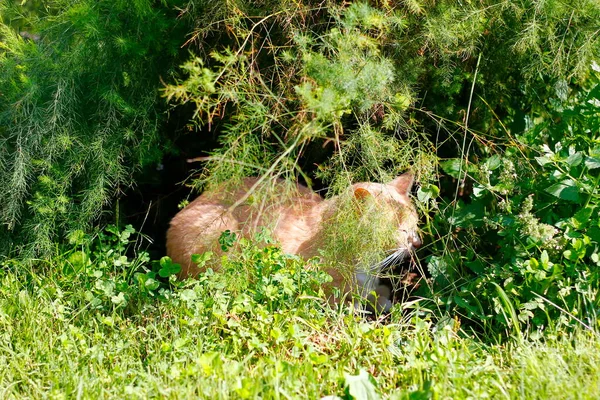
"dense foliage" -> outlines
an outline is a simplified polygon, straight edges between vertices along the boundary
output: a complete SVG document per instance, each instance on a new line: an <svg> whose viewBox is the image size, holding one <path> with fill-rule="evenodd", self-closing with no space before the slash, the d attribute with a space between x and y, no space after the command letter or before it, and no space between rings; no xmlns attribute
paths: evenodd
<svg viewBox="0 0 600 400"><path fill-rule="evenodd" d="M183 37L172 35L177 23L174 10L158 1L72 1L60 0L44 2L38 6L38 13L23 13L25 3L8 0L0 5L3 24L0 29L0 184L4 189L0 195L0 233L4 252L14 246L22 246L28 256L47 255L53 250L55 242L74 230L90 226L117 194L132 183L132 172L160 161L166 138L160 130L164 105L159 97L160 77L167 73ZM18 25L22 32L11 29L10 24Z"/></svg>
<svg viewBox="0 0 600 400"><path fill-rule="evenodd" d="M250 1L231 4L214 17L190 6L198 22L196 38L205 47L223 27L237 39L194 57L183 66L185 78L166 88L168 98L195 105L197 123L219 127L221 146L208 157L198 184L215 184L255 173L267 178L298 176L310 184L317 177L335 193L352 182L364 180L384 181L410 167L418 173L421 184L418 196L423 213L435 216L423 228L429 235L427 271L434 279L427 296L442 304L442 310L457 311L476 323L474 328L519 332L522 325L542 328L557 324L595 326L599 298L597 290L598 234L598 74L600 6L593 2L493 1L484 3L404 2L401 7L384 1L376 6L358 2L343 6L276 2L263 8ZM316 170L305 171L303 159L319 163ZM438 183L439 173L455 180L452 187L445 178Z"/></svg>
<svg viewBox="0 0 600 400"><path fill-rule="evenodd" d="M195 288L169 295L169 280L180 267L163 258L155 269L148 267L149 256L139 253L132 262L124 252L130 230L110 229L121 238L112 242L94 224L110 220L123 227L119 214L100 219L125 188L134 185L136 176L152 177L165 153L179 151L164 124L168 102L197 141L213 141L198 150L202 167L190 179L198 189L257 175L266 188L278 178L328 189L327 196L337 194L351 182L368 180L383 182L410 168L415 171L420 185L415 197L423 218L423 233L427 244L420 254L422 272L431 278L420 293L430 301L426 308L432 319L458 315L471 332L520 335L550 328L582 326L590 330L597 328L600 227L598 184L600 180L600 4L594 0L443 1L363 2L204 0L175 1L65 0L34 2L9 0L0 4L0 186L0 242L3 252L39 264L69 243L78 245L65 265L52 265L66 274L76 271L94 282L84 298L96 310L135 309L149 298L205 294L219 288L201 286L236 278L234 273L197 281ZM243 289L269 303L273 288L285 290L290 281L260 284L262 278L252 277ZM262 256L276 259L285 270L290 262L296 271L302 263L273 250ZM109 280L87 268L95 264L120 267ZM278 300L268 312L294 303L305 304L301 295ZM223 260L233 270L242 270L258 260ZM335 226L361 236L361 232L342 219ZM358 247L370 248L364 237L352 238ZM266 312L254 303L249 313ZM231 303L218 305L230 313Z"/></svg>
<svg viewBox="0 0 600 400"><path fill-rule="evenodd" d="M459 199L455 207L443 209L436 217L438 225L453 232L451 239L440 243L428 267L441 286L450 285L458 289L456 294L445 301L455 304L468 316L488 326L512 326L517 332L522 324L539 328L558 324L596 326L600 299L598 268L600 244L599 190L600 172L600 67L595 63L584 86L568 94L566 87L559 87L543 108L534 109L528 116L529 130L513 135L506 131L510 145L500 150L495 143L488 142L481 148L489 153L475 162L464 166L472 182L472 193L467 200ZM459 178L461 161L453 158L441 164L449 175Z"/></svg>
<svg viewBox="0 0 600 400"><path fill-rule="evenodd" d="M0 6L0 258L0 394L10 398L321 398L325 399L536 398L598 398L600 370L600 274L600 3L595 0L434 1L424 0L342 2L331 0L2 0ZM322 294L330 279L318 259L306 260L283 253L265 232L250 240L224 232L218 273L209 269L194 279L177 279L181 266L160 255L164 232L155 232L154 245L136 230L161 225L148 206L121 194L128 188L148 180L184 180L198 190L259 175L257 190L247 200L258 205L262 196L286 196L276 178L284 178L291 192L298 180L332 197L355 181L384 182L409 168L418 176L414 200L420 211L425 246L416 254L424 279L417 295L397 303L388 316L360 316L351 301L331 306ZM393 236L383 214L374 208L358 212L354 198L342 202L324 234L329 240L322 253L328 263L344 266L377 261ZM167 154L195 159L198 169L187 176L169 176ZM145 221L127 220L114 200L133 203ZM215 260L210 252L191 258L199 267ZM166 189L160 195L185 204L187 199ZM162 197L150 200L160 210Z"/></svg>
<svg viewBox="0 0 600 400"><path fill-rule="evenodd" d="M385 1L375 7L359 1L343 7L337 4L272 2L265 4L243 1L231 3L215 12L205 12L205 2L190 1L189 12L197 21L196 39L211 50L194 57L183 66L186 78L166 88L169 98L195 104L197 123L212 126L221 120L220 133L221 147L207 163L205 181L216 182L251 173L285 175L295 171L299 160L315 158L315 143L331 146L325 160L321 159L317 175L335 187L346 185L348 180L384 179L411 166L422 174L422 180L433 179L432 148L447 154L463 156L466 150L461 144L471 129L496 137L504 138L503 127L520 124L526 110L542 105L554 93L553 87L584 80L600 47L597 32L600 9L595 2L492 2L469 4L446 2L425 3L405 2L399 7ZM232 32L233 40L225 40L218 35L222 31ZM225 44L214 46L215 35Z"/></svg>

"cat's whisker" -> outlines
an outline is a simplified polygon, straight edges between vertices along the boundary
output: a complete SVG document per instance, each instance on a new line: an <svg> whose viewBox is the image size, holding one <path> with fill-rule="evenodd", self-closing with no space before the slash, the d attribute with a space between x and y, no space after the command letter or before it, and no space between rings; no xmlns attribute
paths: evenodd
<svg viewBox="0 0 600 400"><path fill-rule="evenodd" d="M396 253L393 253L381 261L375 264L374 266L386 266L395 261L396 257Z"/></svg>
<svg viewBox="0 0 600 400"><path fill-rule="evenodd" d="M376 271L378 272L394 264L399 258L403 258L403 251L401 252L397 250L394 251L394 252L385 258L381 261L377 263L376 263L369 268L370 271Z"/></svg>
<svg viewBox="0 0 600 400"><path fill-rule="evenodd" d="M403 261L406 257L408 253L408 249L403 248L395 249L390 251L393 252L382 260L370 266L369 269L370 271L379 272L389 267L395 263Z"/></svg>

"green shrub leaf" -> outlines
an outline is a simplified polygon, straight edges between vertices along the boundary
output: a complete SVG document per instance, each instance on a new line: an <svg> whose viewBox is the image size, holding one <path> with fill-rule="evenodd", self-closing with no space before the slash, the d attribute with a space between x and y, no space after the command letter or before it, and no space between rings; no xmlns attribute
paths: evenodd
<svg viewBox="0 0 600 400"><path fill-rule="evenodd" d="M585 157L585 166L590 170L600 168L600 158L594 157Z"/></svg>
<svg viewBox="0 0 600 400"><path fill-rule="evenodd" d="M358 375L344 374L344 383L348 395L351 399L358 400L378 400L380 397L377 392L372 378L369 373L361 369Z"/></svg>
<svg viewBox="0 0 600 400"><path fill-rule="evenodd" d="M572 180L565 180L560 183L555 184L546 189L546 193L547 192L558 198L574 202L579 202L579 191Z"/></svg>

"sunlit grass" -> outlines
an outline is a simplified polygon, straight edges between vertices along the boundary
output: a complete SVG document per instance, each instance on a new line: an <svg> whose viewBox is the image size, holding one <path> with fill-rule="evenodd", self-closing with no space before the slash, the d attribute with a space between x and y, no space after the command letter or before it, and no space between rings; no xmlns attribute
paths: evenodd
<svg viewBox="0 0 600 400"><path fill-rule="evenodd" d="M547 335L544 341L509 340L503 344L487 345L463 334L455 321L434 323L430 318L413 316L403 320L397 312L388 323L368 322L343 311L329 310L318 301L311 302L313 309L288 307L283 314L276 310L245 313L233 307L219 314L213 306L208 313L204 308L227 296L228 289L215 284L213 297L191 299L192 293L203 294L195 282L168 295L165 301L146 299L125 310L99 311L85 305L87 286L77 277L57 279L45 275L17 270L0 274L0 398L143 398L156 397L179 398L318 398L328 395L344 396L348 375L358 376L361 370L370 374L376 384L374 391L383 398L485 398L594 399L600 397L600 341L595 333L581 331L570 334ZM247 307L261 308L248 297Z"/></svg>

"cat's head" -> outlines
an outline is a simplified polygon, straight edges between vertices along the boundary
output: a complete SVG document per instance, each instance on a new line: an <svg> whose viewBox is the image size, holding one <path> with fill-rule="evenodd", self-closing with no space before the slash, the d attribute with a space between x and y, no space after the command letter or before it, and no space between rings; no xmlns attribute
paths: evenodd
<svg viewBox="0 0 600 400"><path fill-rule="evenodd" d="M386 220L392 224L392 228L388 234L391 235L390 242L393 248L387 250L406 255L422 245L418 229L418 214L410 198L410 193L414 180L414 176L410 171L399 176L393 180L385 184L365 182L355 184L351 187L354 192L354 197L362 202L369 200L376 204L378 210L386 215Z"/></svg>

